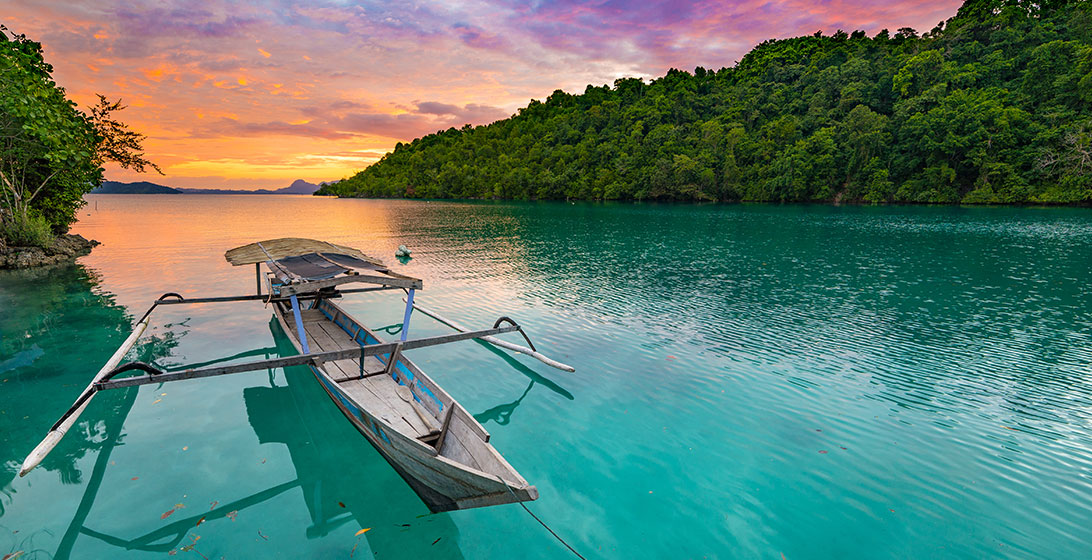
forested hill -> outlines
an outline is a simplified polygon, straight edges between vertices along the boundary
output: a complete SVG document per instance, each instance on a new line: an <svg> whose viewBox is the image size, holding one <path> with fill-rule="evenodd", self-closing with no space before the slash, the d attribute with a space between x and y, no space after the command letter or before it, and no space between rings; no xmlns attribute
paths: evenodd
<svg viewBox="0 0 1092 560"><path fill-rule="evenodd" d="M733 67L711 72L698 67L693 74L676 70L647 84L638 79L619 79L612 86L588 87L581 96L555 91L545 102L533 101L511 118L485 126L450 129L401 145L364 171L318 191L343 196L449 198L734 200L983 203L1081 203L1092 199L1092 2L1001 0L970 0L949 20L923 35L907 27L870 38L860 31L763 42Z"/></svg>

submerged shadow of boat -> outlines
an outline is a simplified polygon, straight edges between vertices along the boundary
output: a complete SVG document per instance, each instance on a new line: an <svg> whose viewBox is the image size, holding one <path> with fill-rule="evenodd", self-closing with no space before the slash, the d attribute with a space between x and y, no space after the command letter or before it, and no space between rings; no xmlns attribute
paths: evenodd
<svg viewBox="0 0 1092 560"><path fill-rule="evenodd" d="M267 400L274 403L263 419L283 419L290 398L299 418L288 424L260 422L249 416L261 443L275 442L287 445L299 474L298 454L310 458L315 452L296 452L340 431L343 423L329 422L324 409L312 409L296 392L276 385L273 368L284 368L286 382L293 367L306 365L346 419L434 513L535 500L538 490L524 479L489 442L490 437L478 421L402 353L407 350L477 339L530 356L558 369L571 372L575 369L540 354L522 327L509 317L499 317L492 328L470 331L413 303L415 290L423 288L422 280L399 274L353 249L313 240L284 238L251 244L228 251L224 256L233 266L254 264L259 287L254 295L189 298L169 291L156 299L116 351L23 462L18 475L24 476L47 459L99 391L269 369L270 387L249 388L248 414ZM142 360L120 364L147 329L156 306L258 300L273 304L276 326L274 339L291 347L276 347L278 358L212 367L212 361L168 373ZM403 289L407 294L400 341L387 343L332 301L345 293ZM83 526L106 467L96 461L95 479L86 489L81 506L56 556L68 557L76 535L83 533L128 549L161 550L181 541L190 520L180 520L133 540L118 539ZM322 486L315 486L306 503L314 523L308 535L323 535L359 515L345 515L318 498ZM454 334L407 339L409 319L415 309L460 331ZM352 456L337 456L346 449L338 439L314 461L318 472L327 473L331 467L363 468L367 464ZM308 481L301 477L236 501L243 508L261 502ZM518 371L531 374L532 383L518 400L500 413L506 421L537 380L572 400L572 395L512 360ZM391 471L381 469L348 478L347 493L376 486L358 485L360 479L375 481ZM494 337L518 331L528 343L527 348ZM389 493L375 495L384 504L383 515L394 514ZM120 436L121 423L99 457L105 459ZM198 518L193 526L221 515L230 515L221 508ZM263 350L252 350L220 361L260 355ZM359 282L376 286L346 290L339 287ZM268 265L263 296L261 263ZM302 425L301 440L288 437ZM116 377L139 369L146 375ZM406 552L404 541L397 543L399 552ZM343 500L336 500L339 508L348 509ZM305 428L315 420L314 430ZM301 310L300 301L310 304Z"/></svg>
<svg viewBox="0 0 1092 560"><path fill-rule="evenodd" d="M363 528L380 528L366 533L367 540L378 557L421 557L439 555L446 557L463 557L456 546L458 530L447 513L432 514L395 470L372 446L356 437L353 426L342 421L340 412L329 405L328 398L321 387L314 383L314 375L307 366L293 366L282 370L286 385L244 388L244 399L251 425L262 444L277 443L285 445L292 459L312 522L306 531L309 538L323 536L352 521ZM296 350L277 320L272 319L270 325L279 355L292 355Z"/></svg>
<svg viewBox="0 0 1092 560"><path fill-rule="evenodd" d="M313 383L313 375L306 366L295 366L279 370L268 370L270 386L245 387L243 396L249 422L261 444L284 444L296 471L296 478L192 516L179 519L134 538L126 539L100 532L83 525L99 489L113 444L104 449L97 461L83 501L54 558L70 558L73 544L79 533L123 549L151 552L168 552L179 548L195 526L221 519L233 513L262 504L280 495L298 488L312 523L302 530L308 539L321 538L352 522L362 527L376 529L362 536L376 557L423 557L427 554L462 559L458 544L458 530L448 514L430 514L410 488L405 486L397 472L370 446L352 437L353 428L341 421L339 411L328 406L326 395ZM271 319L270 326L276 346L249 351L208 363L226 362L253 356L275 357L295 354L295 349L275 319ZM122 414L108 426L117 436L124 418ZM276 385L277 378L283 378L284 384Z"/></svg>

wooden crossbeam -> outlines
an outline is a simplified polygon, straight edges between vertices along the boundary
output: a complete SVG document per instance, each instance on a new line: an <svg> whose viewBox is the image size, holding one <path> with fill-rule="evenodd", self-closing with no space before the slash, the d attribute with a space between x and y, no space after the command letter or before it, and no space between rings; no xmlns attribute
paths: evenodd
<svg viewBox="0 0 1092 560"><path fill-rule="evenodd" d="M497 328L424 338L400 342L376 344L333 351L311 353L288 357L214 367L190 369L175 372L115 379L95 383L94 388L99 391L126 387L216 376L244 372L310 364L317 361L323 362L392 353L400 347L402 351L517 331L518 327L512 326L505 326Z"/></svg>

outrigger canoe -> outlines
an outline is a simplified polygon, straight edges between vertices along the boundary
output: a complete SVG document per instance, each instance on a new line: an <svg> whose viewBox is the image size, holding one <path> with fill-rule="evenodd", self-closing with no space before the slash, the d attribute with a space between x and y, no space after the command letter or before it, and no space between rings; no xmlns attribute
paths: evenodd
<svg viewBox="0 0 1092 560"><path fill-rule="evenodd" d="M224 258L235 266L255 264L258 293L249 296L186 298L171 292L160 297L142 317L133 332L25 461L20 476L34 468L66 433L97 391L131 386L306 364L340 411L384 457L433 512L447 511L534 500L538 497L537 489L523 478L490 443L490 434L456 401L403 353L413 349L475 338L528 355L559 369L574 369L539 354L521 327L508 317L500 317L491 329L469 331L414 304L415 292L423 288L422 280L400 274L356 249L311 239L283 238L249 244L227 251ZM195 368L167 373L141 361L118 365L148 325L150 314L159 305L250 300L272 305L275 316L300 355L240 364ZM386 342L334 302L346 294L382 290L404 290L406 305L399 341ZM454 334L408 340L410 317L417 308L460 331ZM530 348L497 339L495 335L520 331ZM146 375L117 377L124 372L142 371ZM363 288L342 288L355 282L371 285Z"/></svg>

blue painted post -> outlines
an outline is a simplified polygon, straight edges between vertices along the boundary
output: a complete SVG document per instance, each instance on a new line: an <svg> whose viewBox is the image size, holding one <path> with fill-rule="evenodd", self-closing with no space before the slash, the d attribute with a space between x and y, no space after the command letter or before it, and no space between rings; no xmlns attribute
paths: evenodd
<svg viewBox="0 0 1092 560"><path fill-rule="evenodd" d="M310 354L306 334L304 328L298 300L296 295L291 295L290 300L298 335L301 345L304 354Z"/></svg>
<svg viewBox="0 0 1092 560"><path fill-rule="evenodd" d="M401 341L406 341L407 339L410 320L413 308L413 302L415 290L411 288L408 292L407 302L404 317L401 334Z"/></svg>

